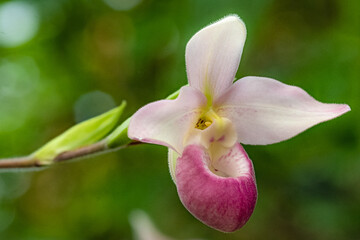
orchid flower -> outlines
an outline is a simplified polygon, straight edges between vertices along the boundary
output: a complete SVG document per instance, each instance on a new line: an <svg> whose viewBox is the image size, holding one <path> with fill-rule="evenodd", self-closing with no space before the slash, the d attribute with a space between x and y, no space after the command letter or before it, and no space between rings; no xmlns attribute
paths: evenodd
<svg viewBox="0 0 360 240"><path fill-rule="evenodd" d="M129 138L143 142L163 145L169 148L169 162L170 172L175 183L181 202L194 216L207 225L221 231L228 232L237 230L247 222L253 211L257 200L257 192L253 164L240 143L254 145L266 145L286 140L317 124L338 117L351 109L347 104L328 104L317 101L300 88L284 84L276 80L262 77L244 77L233 83L241 57L246 35L245 25L237 15L230 15L202 29L191 38L186 47L186 66L189 85L181 88L177 99L156 101L141 108L132 117L128 131Z"/></svg>

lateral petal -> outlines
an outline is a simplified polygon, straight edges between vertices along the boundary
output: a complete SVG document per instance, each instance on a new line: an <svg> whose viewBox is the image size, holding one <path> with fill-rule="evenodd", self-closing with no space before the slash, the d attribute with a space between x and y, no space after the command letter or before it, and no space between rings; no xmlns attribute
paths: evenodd
<svg viewBox="0 0 360 240"><path fill-rule="evenodd" d="M204 28L195 34L189 41L186 47L186 63L188 79L190 85L202 91L207 97L211 101L221 95L224 90L231 86L237 71L246 37L246 27L242 20L237 15L230 15Z"/></svg>
<svg viewBox="0 0 360 240"><path fill-rule="evenodd" d="M229 149L218 159L211 159L207 150L203 147L199 145L188 145L184 150L182 156L178 158L176 165L176 183L179 196L182 203L195 217L205 224L211 227L224 232L232 232L242 227L249 219L255 207L257 196L257 191L253 166L251 161L242 147L237 142L234 147ZM215 171L221 171L222 175L217 175ZM224 173L228 176L224 177Z"/></svg>
<svg viewBox="0 0 360 240"><path fill-rule="evenodd" d="M317 124L337 117L349 111L350 107L345 104L332 104L322 103L316 100L307 93L301 88L284 84L274 79L259 77L246 77L239 80L225 93L218 100L215 104L215 108L218 114L231 120L235 126L238 136L239 142L246 144L263 145L270 144L286 140Z"/></svg>
<svg viewBox="0 0 360 240"><path fill-rule="evenodd" d="M190 129L194 128L199 115L200 115L203 107L206 106L206 98L201 92L194 88L187 86L181 88L178 98L174 100L163 100L154 102L146 105L138 110L132 117L129 125L128 134L129 138L142 142L151 143L162 145L169 147L181 154L183 147L183 142Z"/></svg>

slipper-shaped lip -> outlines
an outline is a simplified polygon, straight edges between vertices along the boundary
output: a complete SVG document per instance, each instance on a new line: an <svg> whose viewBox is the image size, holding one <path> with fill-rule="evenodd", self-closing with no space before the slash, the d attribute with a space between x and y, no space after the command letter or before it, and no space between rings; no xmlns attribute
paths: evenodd
<svg viewBox="0 0 360 240"><path fill-rule="evenodd" d="M208 151L203 147L199 145L190 145L185 148L182 156L177 159L176 168L176 183L179 196L182 203L195 217L205 224L218 230L225 232L232 232L242 227L249 219L254 209L257 198L257 191L253 165L248 156L240 144L236 144L231 148L222 156L216 161L223 171L228 171L231 176L225 177L216 175L208 168L211 161Z"/></svg>

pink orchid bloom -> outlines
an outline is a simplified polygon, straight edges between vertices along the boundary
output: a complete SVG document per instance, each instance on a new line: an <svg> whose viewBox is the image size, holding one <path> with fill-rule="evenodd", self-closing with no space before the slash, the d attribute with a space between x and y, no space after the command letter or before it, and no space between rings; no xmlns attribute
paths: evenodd
<svg viewBox="0 0 360 240"><path fill-rule="evenodd" d="M228 232L237 230L247 222L253 211L257 200L257 192L253 164L240 144L263 145L275 143L286 140L317 124L338 117L351 109L347 104L328 104L317 101L300 88L284 84L276 80L262 77L244 77L233 83L240 60L246 36L246 27L238 16L232 14L202 29L191 38L186 47L186 64L189 86L182 87L177 99L156 101L141 108L132 116L127 135L132 139L143 142L163 145L169 147L169 163L170 171L182 203L194 216L207 225L221 231Z"/></svg>

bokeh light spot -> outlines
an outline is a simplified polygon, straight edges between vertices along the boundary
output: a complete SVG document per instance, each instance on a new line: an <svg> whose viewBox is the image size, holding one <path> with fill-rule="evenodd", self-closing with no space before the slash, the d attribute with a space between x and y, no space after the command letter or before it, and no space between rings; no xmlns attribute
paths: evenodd
<svg viewBox="0 0 360 240"><path fill-rule="evenodd" d="M8 2L0 5L0 45L6 47L15 47L25 43L30 40L34 37L38 29L39 25L39 18L37 10L34 6L29 4L25 2L16 1L14 2Z"/></svg>
<svg viewBox="0 0 360 240"><path fill-rule="evenodd" d="M74 108L75 114L75 119L77 123L83 121L101 114L115 107L116 107L116 105L113 99L109 94L99 91L94 91L85 94L80 97L75 104Z"/></svg>

